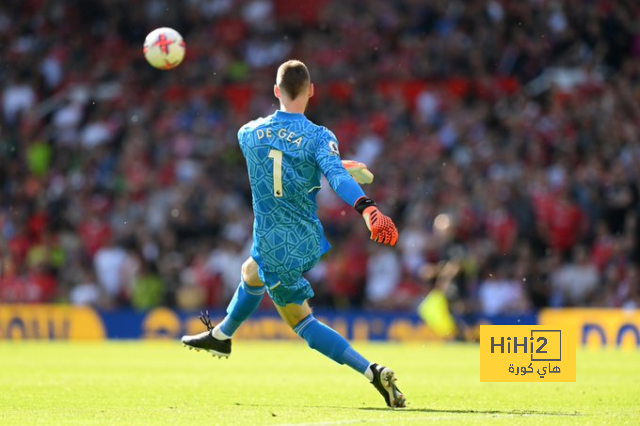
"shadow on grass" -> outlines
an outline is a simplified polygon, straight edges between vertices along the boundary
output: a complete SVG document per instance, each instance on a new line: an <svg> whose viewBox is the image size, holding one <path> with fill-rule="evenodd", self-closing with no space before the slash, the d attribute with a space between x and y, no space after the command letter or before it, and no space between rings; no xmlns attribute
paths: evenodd
<svg viewBox="0 0 640 426"><path fill-rule="evenodd" d="M481 414L520 415L524 416L528 415L549 416L580 416L583 415L577 412L572 413L548 411L524 410L478 410L470 409L466 410L458 409L442 409L420 408L415 408L407 407L409 408L398 409L398 411L407 412L453 414ZM386 411L390 408L376 407L363 407L358 410L371 411Z"/></svg>
<svg viewBox="0 0 640 426"><path fill-rule="evenodd" d="M458 409L442 409L420 408L413 408L409 407L392 411L417 413L464 414L508 415L519 416L558 416L577 417L583 414L576 412L572 413L564 412L547 411L525 410L478 410L470 409L466 410ZM359 408L343 406L322 406L318 405L312 406L307 405L298 407L303 408L318 408L331 409L373 411L391 411L389 407L359 407ZM258 404L254 403L235 403L236 406L255 407L270 407L268 408L282 407L291 408L291 405Z"/></svg>

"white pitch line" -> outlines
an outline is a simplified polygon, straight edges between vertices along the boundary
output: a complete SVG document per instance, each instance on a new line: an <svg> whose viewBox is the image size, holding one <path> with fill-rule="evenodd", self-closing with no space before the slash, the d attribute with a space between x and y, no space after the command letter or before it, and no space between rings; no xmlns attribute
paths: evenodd
<svg viewBox="0 0 640 426"><path fill-rule="evenodd" d="M538 416L544 416L545 414L530 413L516 414L495 414L470 413L466 415L461 413L460 415L419 417L399 417L397 421L405 422L422 421L434 421L458 419L472 417L479 417L504 418L515 417ZM293 423L279 424L275 426L322 426L343 425L363 423L387 423L391 420L388 418L383 419L350 420L344 420L320 422L298 423Z"/></svg>

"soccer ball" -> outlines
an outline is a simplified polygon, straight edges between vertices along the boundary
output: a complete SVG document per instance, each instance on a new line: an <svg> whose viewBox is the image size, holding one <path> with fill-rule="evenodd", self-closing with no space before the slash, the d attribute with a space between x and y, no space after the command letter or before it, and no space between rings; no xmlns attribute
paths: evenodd
<svg viewBox="0 0 640 426"><path fill-rule="evenodd" d="M182 61L185 55L186 45L181 35L176 30L166 27L156 29L147 35L144 43L143 50L144 55L149 64L156 68L166 70L177 67Z"/></svg>

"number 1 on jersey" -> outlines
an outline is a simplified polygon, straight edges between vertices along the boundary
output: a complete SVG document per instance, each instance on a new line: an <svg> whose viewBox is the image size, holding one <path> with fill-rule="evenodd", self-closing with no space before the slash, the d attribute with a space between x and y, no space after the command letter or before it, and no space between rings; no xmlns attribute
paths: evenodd
<svg viewBox="0 0 640 426"><path fill-rule="evenodd" d="M273 159L273 175L274 197L283 197L282 176L282 159L283 155L282 151L271 149L269 152L268 157Z"/></svg>

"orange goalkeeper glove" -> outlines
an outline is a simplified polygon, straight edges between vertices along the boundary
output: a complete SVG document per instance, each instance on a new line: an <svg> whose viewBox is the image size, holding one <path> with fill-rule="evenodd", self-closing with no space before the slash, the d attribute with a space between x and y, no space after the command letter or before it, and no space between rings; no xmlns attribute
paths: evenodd
<svg viewBox="0 0 640 426"><path fill-rule="evenodd" d="M361 213L366 224L371 233L370 239L381 244L395 246L398 238L398 232L396 227L391 219L380 212L374 201L366 197L361 197L355 203L354 208L360 213Z"/></svg>
<svg viewBox="0 0 640 426"><path fill-rule="evenodd" d="M357 183L362 184L368 184L372 183L374 176L368 169L366 164L362 163L352 160L342 160L342 164L348 172L354 179Z"/></svg>

